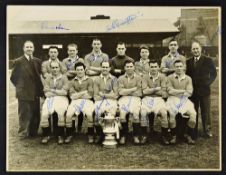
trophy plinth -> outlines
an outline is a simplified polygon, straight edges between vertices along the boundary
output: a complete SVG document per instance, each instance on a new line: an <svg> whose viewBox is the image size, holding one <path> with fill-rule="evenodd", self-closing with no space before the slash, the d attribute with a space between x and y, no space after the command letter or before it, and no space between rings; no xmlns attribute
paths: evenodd
<svg viewBox="0 0 226 175"><path fill-rule="evenodd" d="M105 138L102 144L103 144L103 147L108 148L115 148L117 147L117 143L116 138L115 136L118 131L116 130L118 129L116 125L117 125L116 120L116 118L112 115L108 113L106 113L104 117L102 122L104 123L102 123L103 129L103 133L105 134Z"/></svg>

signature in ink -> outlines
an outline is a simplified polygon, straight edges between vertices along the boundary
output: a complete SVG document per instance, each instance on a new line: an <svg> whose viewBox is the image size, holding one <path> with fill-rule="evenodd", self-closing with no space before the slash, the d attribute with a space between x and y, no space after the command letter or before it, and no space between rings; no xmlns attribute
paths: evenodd
<svg viewBox="0 0 226 175"><path fill-rule="evenodd" d="M152 108L154 104L154 98L149 98L147 102L147 106L150 108Z"/></svg>
<svg viewBox="0 0 226 175"><path fill-rule="evenodd" d="M168 67L172 67L170 66L174 63L173 62L172 60L166 60L166 64L165 62L167 68Z"/></svg>
<svg viewBox="0 0 226 175"><path fill-rule="evenodd" d="M98 104L95 110L95 113L97 117L96 118L96 122L98 122L99 111L105 99L106 101L106 106L109 106L110 104L106 98L105 96L104 96L101 101L99 105Z"/></svg>
<svg viewBox="0 0 226 175"><path fill-rule="evenodd" d="M82 112L83 109L86 102L86 99L83 98L78 107L77 105L73 106L75 107L75 112L79 112L78 113Z"/></svg>
<svg viewBox="0 0 226 175"><path fill-rule="evenodd" d="M73 67L73 65L75 62L76 61L72 62L66 64L67 70L71 70Z"/></svg>
<svg viewBox="0 0 226 175"><path fill-rule="evenodd" d="M54 97L51 97L47 98L47 108L50 113L52 106L53 108Z"/></svg>
<svg viewBox="0 0 226 175"><path fill-rule="evenodd" d="M176 106L176 107L178 110L184 106L188 99L187 97L182 95L181 97L180 95L180 101Z"/></svg>
<svg viewBox="0 0 226 175"><path fill-rule="evenodd" d="M56 25L51 26L47 23L49 22L42 22L41 25L41 29L47 29L60 30L71 30L67 28L66 28L60 23Z"/></svg>
<svg viewBox="0 0 226 175"><path fill-rule="evenodd" d="M128 104L126 105L123 104L121 108L123 110L128 113L129 112L129 108L131 104L131 102L132 96L128 97L130 98Z"/></svg>
<svg viewBox="0 0 226 175"><path fill-rule="evenodd" d="M113 21L110 25L107 26L107 31L110 31L120 27L124 25L127 25L131 23L137 18L140 16L142 16L144 15L140 12L136 13L138 14L133 14L128 16L124 19L120 20L117 19Z"/></svg>

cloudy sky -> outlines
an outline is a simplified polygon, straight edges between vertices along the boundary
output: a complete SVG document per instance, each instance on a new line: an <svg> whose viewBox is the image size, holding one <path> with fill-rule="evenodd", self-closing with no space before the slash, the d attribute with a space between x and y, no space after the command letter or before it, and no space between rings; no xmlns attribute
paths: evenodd
<svg viewBox="0 0 226 175"><path fill-rule="evenodd" d="M170 22L175 22L180 15L181 7L146 7L148 6L137 7L109 6L7 6L7 17L10 22L23 20L27 21L36 20L79 20L90 19L90 16L94 16L100 14L109 15L113 19L123 19L129 15L140 13L143 15L138 18L151 18L158 19L160 18L169 19Z"/></svg>

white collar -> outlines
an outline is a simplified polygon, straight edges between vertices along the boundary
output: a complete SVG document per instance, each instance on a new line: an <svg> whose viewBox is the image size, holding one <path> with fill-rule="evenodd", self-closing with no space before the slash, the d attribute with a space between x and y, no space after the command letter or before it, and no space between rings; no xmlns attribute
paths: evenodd
<svg viewBox="0 0 226 175"><path fill-rule="evenodd" d="M150 73L149 71L149 77L153 79L153 82L159 78L159 72L157 72L157 76L155 77L153 77Z"/></svg>
<svg viewBox="0 0 226 175"><path fill-rule="evenodd" d="M56 80L61 79L62 78L62 74L58 74L60 75L57 77L52 76L53 79Z"/></svg>
<svg viewBox="0 0 226 175"><path fill-rule="evenodd" d="M177 77L179 81L181 81L186 78L186 75L184 73L180 78L180 76L175 73L174 72L174 76L176 79Z"/></svg>
<svg viewBox="0 0 226 175"><path fill-rule="evenodd" d="M125 77L127 78L131 78L126 74L125 72ZM136 77L136 76L135 72L132 77L132 78Z"/></svg>
<svg viewBox="0 0 226 175"><path fill-rule="evenodd" d="M60 62L58 58L57 58L54 60L53 61L50 57L48 61L50 61L48 62L55 61Z"/></svg>
<svg viewBox="0 0 226 175"><path fill-rule="evenodd" d="M194 57L194 59L198 61L200 59L201 55L197 57Z"/></svg>
<svg viewBox="0 0 226 175"><path fill-rule="evenodd" d="M83 81L87 79L88 77L86 75L81 79L80 79L76 76L74 79L74 80Z"/></svg>
<svg viewBox="0 0 226 175"><path fill-rule="evenodd" d="M33 56L30 57L29 55L25 54L24 55L29 62L31 57L32 60L33 58Z"/></svg>
<svg viewBox="0 0 226 175"><path fill-rule="evenodd" d="M68 57L67 60L75 61L79 59L78 55L76 55L76 56L72 58Z"/></svg>
<svg viewBox="0 0 226 175"><path fill-rule="evenodd" d="M102 51L100 49L99 53L95 53L94 50L91 52L94 56L98 56L102 54Z"/></svg>
<svg viewBox="0 0 226 175"><path fill-rule="evenodd" d="M172 58L180 56L179 55L179 53L177 52L173 55L170 51L168 55L169 56Z"/></svg>
<svg viewBox="0 0 226 175"><path fill-rule="evenodd" d="M143 60L145 59L140 58L140 62L143 63L149 63L150 60L149 59Z"/></svg>
<svg viewBox="0 0 226 175"><path fill-rule="evenodd" d="M108 79L111 78L112 80L112 75L111 76L110 72L106 78ZM106 77L102 75L102 72L100 75L100 79L101 77L102 79Z"/></svg>

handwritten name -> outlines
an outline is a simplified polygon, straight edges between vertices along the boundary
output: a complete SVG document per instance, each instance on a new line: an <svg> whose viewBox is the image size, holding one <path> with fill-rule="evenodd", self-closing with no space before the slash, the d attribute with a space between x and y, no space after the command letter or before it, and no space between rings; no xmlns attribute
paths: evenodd
<svg viewBox="0 0 226 175"><path fill-rule="evenodd" d="M86 98L85 100L84 97L78 106L76 105L74 105L75 109L75 113L80 114L78 113L82 112L83 109L86 102Z"/></svg>
<svg viewBox="0 0 226 175"><path fill-rule="evenodd" d="M41 29L43 30L47 29L56 30L70 30L70 29L65 27L60 23L56 25L52 25L52 26L47 23L49 22L42 22L41 25Z"/></svg>
<svg viewBox="0 0 226 175"><path fill-rule="evenodd" d="M170 68L174 62L174 60L167 60L165 63L167 68Z"/></svg>
<svg viewBox="0 0 226 175"><path fill-rule="evenodd" d="M142 16L144 15L140 12L136 13L138 14L132 14L128 16L124 19L120 20L117 19L113 21L110 25L107 26L107 31L111 31L124 25L127 25L131 23L137 18L141 16Z"/></svg>
<svg viewBox="0 0 226 175"><path fill-rule="evenodd" d="M123 110L128 113L129 112L129 108L131 104L132 96L130 96L129 99L129 101L127 105L125 105L123 104L121 108Z"/></svg>
<svg viewBox="0 0 226 175"><path fill-rule="evenodd" d="M175 106L177 110L181 109L186 103L188 99L186 96L182 95L181 97L180 95L180 102Z"/></svg>
<svg viewBox="0 0 226 175"><path fill-rule="evenodd" d="M50 113L53 106L54 98L54 97L51 97L47 98L47 108Z"/></svg>
<svg viewBox="0 0 226 175"><path fill-rule="evenodd" d="M74 66L75 61L71 62L73 61L70 62L66 64L67 70L69 70L73 69L73 64Z"/></svg>
<svg viewBox="0 0 226 175"><path fill-rule="evenodd" d="M99 116L102 114L99 113L100 109L104 102L105 100L106 102L106 106L109 106L110 104L105 96L104 96L99 104L99 106L98 104L96 108L95 109L95 115L96 113L95 117L95 121L98 122L99 118Z"/></svg>
<svg viewBox="0 0 226 175"><path fill-rule="evenodd" d="M147 106L150 108L153 108L154 104L154 98L152 98L150 97L147 102Z"/></svg>

